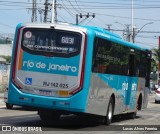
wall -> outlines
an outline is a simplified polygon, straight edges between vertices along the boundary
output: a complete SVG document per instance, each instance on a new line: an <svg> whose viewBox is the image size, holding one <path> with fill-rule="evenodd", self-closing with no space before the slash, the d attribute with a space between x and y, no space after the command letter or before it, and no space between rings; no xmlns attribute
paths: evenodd
<svg viewBox="0 0 160 134"><path fill-rule="evenodd" d="M0 64L0 92L2 92L6 86L8 86L9 81L10 69L10 65L6 64Z"/></svg>

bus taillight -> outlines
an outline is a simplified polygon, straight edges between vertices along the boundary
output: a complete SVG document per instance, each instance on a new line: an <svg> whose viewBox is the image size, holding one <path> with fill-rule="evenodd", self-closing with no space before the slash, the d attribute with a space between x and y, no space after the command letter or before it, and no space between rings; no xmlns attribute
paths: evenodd
<svg viewBox="0 0 160 134"><path fill-rule="evenodd" d="M70 92L69 94L72 95L76 93L82 89L84 81L84 77L85 67L86 53L87 41L87 36L84 32L85 38L84 45L83 54L82 67L81 75L80 80L80 84L78 88Z"/></svg>
<svg viewBox="0 0 160 134"><path fill-rule="evenodd" d="M16 83L15 77L16 73L16 69L17 65L16 67L17 63L17 59L18 47L19 42L20 38L20 32L22 28L21 26L18 31L18 34L16 40L16 47L14 53L15 51L14 56L13 66L12 75L12 80L15 85L19 88L21 88L17 82Z"/></svg>

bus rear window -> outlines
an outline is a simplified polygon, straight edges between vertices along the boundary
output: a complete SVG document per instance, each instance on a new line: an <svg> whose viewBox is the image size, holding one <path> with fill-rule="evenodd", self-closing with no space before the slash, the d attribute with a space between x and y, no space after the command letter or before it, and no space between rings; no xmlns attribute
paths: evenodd
<svg viewBox="0 0 160 134"><path fill-rule="evenodd" d="M22 43L22 49L29 53L39 55L47 55L64 57L68 57L78 55L80 52L81 47L82 35L79 33L67 31L58 30L50 29L37 29L25 28L23 31L21 45Z"/></svg>

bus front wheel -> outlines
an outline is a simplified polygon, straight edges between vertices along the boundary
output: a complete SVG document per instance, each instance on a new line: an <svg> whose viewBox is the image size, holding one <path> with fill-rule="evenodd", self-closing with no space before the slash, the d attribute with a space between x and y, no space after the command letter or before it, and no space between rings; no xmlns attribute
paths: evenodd
<svg viewBox="0 0 160 134"><path fill-rule="evenodd" d="M6 103L6 108L8 109L12 109L13 107L13 105L8 103Z"/></svg>
<svg viewBox="0 0 160 134"><path fill-rule="evenodd" d="M111 123L113 116L113 109L114 111L113 103L113 99L111 97L109 103L106 116L104 122L104 124L109 125Z"/></svg>

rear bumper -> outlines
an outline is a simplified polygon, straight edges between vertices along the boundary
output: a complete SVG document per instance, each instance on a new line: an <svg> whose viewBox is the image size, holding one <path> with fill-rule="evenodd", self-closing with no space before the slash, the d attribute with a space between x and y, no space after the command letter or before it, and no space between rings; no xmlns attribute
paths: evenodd
<svg viewBox="0 0 160 134"><path fill-rule="evenodd" d="M52 109L61 110L77 112L83 112L83 114L86 110L87 100L86 90L84 89L83 89L78 93L68 98L63 98L49 97L37 95L24 93L17 89L17 87L12 83L11 82L9 86L8 99L8 103L16 105L25 106L30 106L38 108L43 108Z"/></svg>

